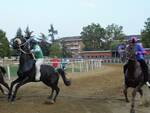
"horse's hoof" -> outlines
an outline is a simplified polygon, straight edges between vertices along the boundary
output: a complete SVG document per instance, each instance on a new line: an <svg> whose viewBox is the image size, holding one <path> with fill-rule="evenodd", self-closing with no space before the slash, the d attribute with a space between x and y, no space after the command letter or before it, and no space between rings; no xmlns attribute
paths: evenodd
<svg viewBox="0 0 150 113"><path fill-rule="evenodd" d="M14 100L13 102L10 103L13 104L14 104Z"/></svg>
<svg viewBox="0 0 150 113"><path fill-rule="evenodd" d="M50 100L50 104L54 104L55 103L54 100Z"/></svg>
<svg viewBox="0 0 150 113"><path fill-rule="evenodd" d="M9 103L11 98L9 95L7 99L8 101Z"/></svg>
<svg viewBox="0 0 150 113"><path fill-rule="evenodd" d="M12 97L11 102L14 102L15 100L15 98L13 98Z"/></svg>
<svg viewBox="0 0 150 113"><path fill-rule="evenodd" d="M135 111L136 110L132 109L131 108L130 113L135 113Z"/></svg>
<svg viewBox="0 0 150 113"><path fill-rule="evenodd" d="M46 101L45 104L54 104L55 103L54 100L48 100L50 101Z"/></svg>

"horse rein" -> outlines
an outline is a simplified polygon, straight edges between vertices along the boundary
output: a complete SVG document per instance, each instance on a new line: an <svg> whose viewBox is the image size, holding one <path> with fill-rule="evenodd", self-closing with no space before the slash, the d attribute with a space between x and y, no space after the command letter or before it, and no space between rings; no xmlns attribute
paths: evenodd
<svg viewBox="0 0 150 113"><path fill-rule="evenodd" d="M28 52L24 51L21 47L23 46L27 46L25 44L29 42L31 39L26 40L25 38L24 38L26 42L22 43L24 44L19 44L19 49L18 50L25 54L31 54L34 60L35 60L35 57L33 53L32 52Z"/></svg>

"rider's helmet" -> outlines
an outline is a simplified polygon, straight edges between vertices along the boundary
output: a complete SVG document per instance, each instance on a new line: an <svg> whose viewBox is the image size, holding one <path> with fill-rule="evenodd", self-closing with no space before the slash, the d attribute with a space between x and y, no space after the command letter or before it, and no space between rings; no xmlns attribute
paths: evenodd
<svg viewBox="0 0 150 113"><path fill-rule="evenodd" d="M129 42L132 43L136 43L137 42L137 38L138 37L134 36L130 38Z"/></svg>

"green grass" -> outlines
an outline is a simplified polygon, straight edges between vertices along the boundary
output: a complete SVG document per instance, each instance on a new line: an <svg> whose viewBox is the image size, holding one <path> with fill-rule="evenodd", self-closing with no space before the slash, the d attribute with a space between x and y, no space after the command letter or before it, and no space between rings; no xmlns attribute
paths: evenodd
<svg viewBox="0 0 150 113"><path fill-rule="evenodd" d="M18 66L16 65L11 65L9 66L10 70L10 76L12 77L13 76L17 76L17 74ZM4 66L6 70L7 71L8 71L7 68L7 66Z"/></svg>

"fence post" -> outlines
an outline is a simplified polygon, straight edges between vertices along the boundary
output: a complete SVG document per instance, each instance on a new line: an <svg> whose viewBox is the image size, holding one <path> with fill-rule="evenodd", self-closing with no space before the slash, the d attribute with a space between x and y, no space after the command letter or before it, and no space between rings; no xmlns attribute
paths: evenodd
<svg viewBox="0 0 150 113"><path fill-rule="evenodd" d="M89 65L88 67L89 63L88 64L89 61L87 59L86 64L86 69L87 67L86 71L88 72L88 71Z"/></svg>
<svg viewBox="0 0 150 113"><path fill-rule="evenodd" d="M7 66L7 70L8 80L10 80L10 68L8 64Z"/></svg>
<svg viewBox="0 0 150 113"><path fill-rule="evenodd" d="M79 62L80 72L82 72L81 65L82 61Z"/></svg>
<svg viewBox="0 0 150 113"><path fill-rule="evenodd" d="M71 64L72 62L72 74L74 71L74 62L72 60Z"/></svg>

